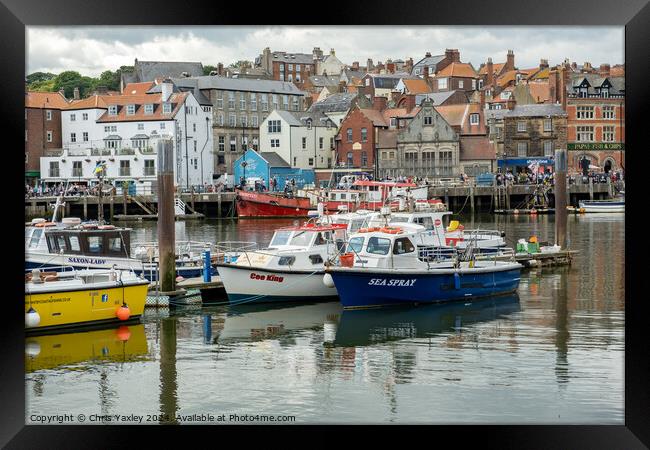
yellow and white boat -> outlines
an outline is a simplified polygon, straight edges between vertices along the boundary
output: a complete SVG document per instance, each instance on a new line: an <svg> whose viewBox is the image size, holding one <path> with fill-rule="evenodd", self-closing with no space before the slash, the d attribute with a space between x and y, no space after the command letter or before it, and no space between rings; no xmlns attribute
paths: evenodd
<svg viewBox="0 0 650 450"><path fill-rule="evenodd" d="M98 269L72 270L61 272L44 272L34 268L26 277L25 290L25 323L27 332L41 332L50 330L138 320L144 310L149 281L130 271L113 269Z"/></svg>

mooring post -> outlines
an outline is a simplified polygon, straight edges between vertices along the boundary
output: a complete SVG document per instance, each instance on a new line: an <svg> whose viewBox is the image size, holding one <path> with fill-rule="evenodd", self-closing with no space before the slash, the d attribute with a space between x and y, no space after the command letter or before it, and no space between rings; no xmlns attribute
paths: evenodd
<svg viewBox="0 0 650 450"><path fill-rule="evenodd" d="M567 157L565 149L559 149L555 151L555 184L554 188L555 204L555 245L559 245L562 250L565 250L567 245L566 233L567 221L567 205L566 201L567 197L566 186Z"/></svg>
<svg viewBox="0 0 650 450"><path fill-rule="evenodd" d="M84 193L83 202L83 212L84 220L87 220L88 214L88 204L87 193Z"/></svg>
<svg viewBox="0 0 650 450"><path fill-rule="evenodd" d="M123 197L123 214L125 215L129 214L127 212L127 200L128 188L128 184L125 182L122 183Z"/></svg>
<svg viewBox="0 0 650 450"><path fill-rule="evenodd" d="M506 184L505 189L505 193L506 209L509 210L510 210L510 197L511 187L507 181Z"/></svg>
<svg viewBox="0 0 650 450"><path fill-rule="evenodd" d="M175 232L174 199L173 146L171 139L161 139L158 143L158 172L157 176L158 192L158 222L157 226L159 253L159 284L161 292L171 292L175 290L175 280L176 276L175 265Z"/></svg>
<svg viewBox="0 0 650 450"><path fill-rule="evenodd" d="M221 212L222 206L222 195L221 193L217 193L217 217L220 218L222 217L222 210Z"/></svg>
<svg viewBox="0 0 650 450"><path fill-rule="evenodd" d="M110 220L113 221L114 211L114 193L115 192L111 191L110 201L109 210Z"/></svg>
<svg viewBox="0 0 650 450"><path fill-rule="evenodd" d="M593 178L591 177L589 177L589 192L590 200L594 200L593 182Z"/></svg>
<svg viewBox="0 0 650 450"><path fill-rule="evenodd" d="M207 282L211 282L211 261L210 250L205 250L203 253L203 259L204 257L203 266L203 281L207 283Z"/></svg>
<svg viewBox="0 0 650 450"><path fill-rule="evenodd" d="M475 207L474 190L473 185L470 185L469 189L470 197L470 201L471 211L474 212Z"/></svg>

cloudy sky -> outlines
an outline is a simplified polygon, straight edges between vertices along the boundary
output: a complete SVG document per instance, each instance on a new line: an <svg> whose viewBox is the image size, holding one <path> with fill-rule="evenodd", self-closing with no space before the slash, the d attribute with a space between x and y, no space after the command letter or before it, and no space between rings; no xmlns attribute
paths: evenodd
<svg viewBox="0 0 650 450"><path fill-rule="evenodd" d="M95 26L91 27L27 27L27 74L39 71L58 73L65 70L75 70L84 75L96 76L105 70L114 70L123 65L133 65L134 59L168 61L195 61L211 65L221 62L227 65L240 59L253 60L267 46L276 51L311 53L312 47L319 47L326 53L333 47L339 59L346 65L358 60L363 66L369 57L375 62L412 57L416 63L428 51L434 54L443 54L445 48L459 48L462 62L471 62L476 68L490 56L495 63L504 61L508 49L514 49L516 66L520 68L536 67L542 57L552 65L559 63L566 58L579 64L588 61L595 65L606 62L613 65L624 62L624 27L501 27L495 26L473 27L447 27L421 26L403 27L381 26L324 26L304 27L282 26L270 27L264 26L246 27L242 26L162 27Z"/></svg>

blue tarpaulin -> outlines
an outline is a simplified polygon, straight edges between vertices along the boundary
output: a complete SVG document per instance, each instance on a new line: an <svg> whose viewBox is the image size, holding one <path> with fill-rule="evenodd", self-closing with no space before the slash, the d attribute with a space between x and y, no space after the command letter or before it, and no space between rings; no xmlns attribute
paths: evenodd
<svg viewBox="0 0 650 450"><path fill-rule="evenodd" d="M546 165L549 166L554 166L554 159L546 157L533 157L529 158L514 158L498 159L498 167L511 166L528 166L532 163L535 162L542 166Z"/></svg>

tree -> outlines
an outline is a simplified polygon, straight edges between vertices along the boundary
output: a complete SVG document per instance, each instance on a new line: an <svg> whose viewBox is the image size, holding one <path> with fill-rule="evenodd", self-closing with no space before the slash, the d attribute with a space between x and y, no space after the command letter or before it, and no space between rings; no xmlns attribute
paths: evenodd
<svg viewBox="0 0 650 450"><path fill-rule="evenodd" d="M63 88L66 98L72 98L74 94L74 88L79 88L80 96L82 97L88 94L93 86L93 78L81 75L75 71L64 71L55 77L54 82L54 90L57 91Z"/></svg>
<svg viewBox="0 0 650 450"><path fill-rule="evenodd" d="M35 72L26 76L26 82L30 85L34 83L40 82L49 81L55 78L56 74L45 72Z"/></svg>
<svg viewBox="0 0 650 450"><path fill-rule="evenodd" d="M229 65L231 66L228 67L233 68L252 67L252 62L247 60L239 60Z"/></svg>
<svg viewBox="0 0 650 450"><path fill-rule="evenodd" d="M208 65L204 65L203 68L203 75L211 75L209 74L213 71L217 72L217 68L216 66Z"/></svg>

